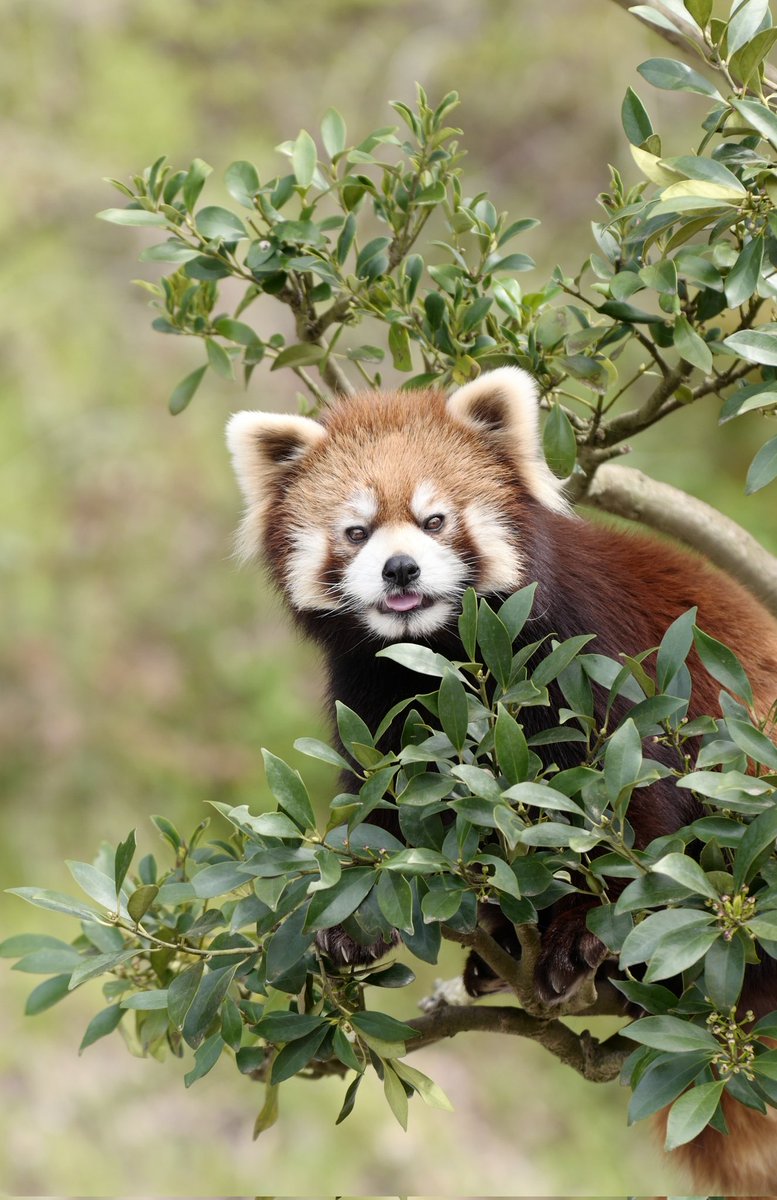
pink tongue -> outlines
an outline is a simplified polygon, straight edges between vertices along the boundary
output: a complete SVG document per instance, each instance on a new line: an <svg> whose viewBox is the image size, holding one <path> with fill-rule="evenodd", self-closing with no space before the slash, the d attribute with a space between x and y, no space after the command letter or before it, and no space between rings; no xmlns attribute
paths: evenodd
<svg viewBox="0 0 777 1200"><path fill-rule="evenodd" d="M388 608L394 611L402 612L409 611L418 607L422 603L422 598L419 594L413 593L406 593L386 597L385 603Z"/></svg>

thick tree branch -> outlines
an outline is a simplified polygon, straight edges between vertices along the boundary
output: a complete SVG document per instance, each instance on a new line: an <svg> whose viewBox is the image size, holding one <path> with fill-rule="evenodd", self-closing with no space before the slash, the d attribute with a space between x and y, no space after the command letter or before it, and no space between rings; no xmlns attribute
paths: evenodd
<svg viewBox="0 0 777 1200"><path fill-rule="evenodd" d="M664 483L654 481L636 469L606 464L598 469L583 503L618 516L635 521L676 538L704 555L747 587L777 616L777 560L740 526L702 501Z"/></svg>
<svg viewBox="0 0 777 1200"><path fill-rule="evenodd" d="M415 1050L463 1032L488 1032L525 1037L538 1042L563 1062L591 1081L604 1082L616 1078L624 1061L633 1048L633 1044L618 1034L601 1043L587 1031L577 1034L558 1020L543 1020L529 1015L521 1009L507 1006L479 1007L442 1006L434 1011L406 1022L422 1035L408 1043L408 1050Z"/></svg>

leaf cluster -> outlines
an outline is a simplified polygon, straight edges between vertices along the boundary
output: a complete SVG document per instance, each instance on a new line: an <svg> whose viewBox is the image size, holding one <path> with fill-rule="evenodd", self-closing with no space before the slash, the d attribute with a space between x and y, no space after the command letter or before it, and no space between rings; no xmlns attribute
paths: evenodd
<svg viewBox="0 0 777 1200"><path fill-rule="evenodd" d="M350 772L351 788L334 796L321 829L301 774L265 750L266 776L277 808L260 814L216 803L230 834L204 842L205 821L186 839L162 816L154 819L172 862L162 867L151 854L136 861L134 832L114 850L104 846L94 863L68 864L86 900L34 888L12 889L31 904L77 918L81 931L73 943L38 934L7 939L0 953L19 959L15 969L48 976L30 995L27 1012L38 1013L83 984L101 976L106 1005L88 1025L81 1049L119 1027L134 1048L152 1054L195 1052L187 1086L211 1070L223 1053L233 1057L239 1070L268 1084L260 1127L277 1115L277 1087L294 1075L352 1074L340 1120L349 1113L365 1071L377 1071L394 1115L405 1125L409 1096L447 1106L439 1088L404 1060L419 1035L419 1020L399 1021L369 1006L378 989L404 987L415 979L412 970L400 960L341 966L328 955L322 933L336 927L362 945L398 941L410 957L434 964L444 937L467 943L482 926L484 914L496 907L523 939L561 898L576 893L596 901L588 924L620 966L619 991L649 1014L624 1031L638 1046L625 1065L635 1120L676 1099L669 1131L670 1145L687 1140L709 1121L721 1128L723 1091L759 1110L776 1103L774 1053L764 1041L777 1033L773 1017L753 1026L739 1004L747 964L777 955L777 752L773 725L756 719L749 683L734 653L696 627L693 609L674 622L658 647L619 662L588 650L589 637L532 639L533 584L512 596L497 611L468 591L458 626L467 661L452 661L416 643L388 647L379 653L430 679L430 690L397 704L374 731L342 703L336 710L341 751L316 739L299 738L297 750ZM628 811L635 795L660 779L695 796L704 815L678 831L637 849ZM692 648L720 687L721 716L688 718L692 684L685 661ZM528 987L515 992L539 1028L555 1024L566 1009L537 1013ZM395 754L380 749L384 731L399 720L402 746ZM401 839L380 825L383 809L397 815ZM574 741L578 766L563 767L564 747ZM557 713L557 724L538 723L537 711Z"/></svg>

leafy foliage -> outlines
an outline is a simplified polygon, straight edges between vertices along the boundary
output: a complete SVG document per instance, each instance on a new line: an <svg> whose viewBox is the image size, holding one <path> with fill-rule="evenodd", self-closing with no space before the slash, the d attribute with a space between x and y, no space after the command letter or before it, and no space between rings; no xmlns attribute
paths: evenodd
<svg viewBox="0 0 777 1200"><path fill-rule="evenodd" d="M350 1114L365 1071L376 1070L395 1118L406 1125L410 1096L447 1107L440 1089L404 1060L413 1047L447 1034L431 1017L399 1021L367 1006L371 987L406 987L414 973L399 960L339 969L322 948L321 932L340 925L357 942L397 936L410 956L435 963L443 937L472 944L483 904L498 909L515 926L523 952L512 982L538 1041L564 1010L543 1011L520 982L531 965L532 932L559 897L576 892L596 900L588 925L620 963L619 991L649 1014L622 1032L636 1046L623 1068L635 1121L670 1103L668 1146L686 1143L709 1122L721 1129L723 1094L761 1111L777 1102L773 1015L754 1024L739 1004L747 965L777 954L777 758L773 717L758 721L746 677L733 653L681 616L657 647L621 664L589 652L586 637L541 647L527 641L533 590L527 587L495 612L471 592L465 596L459 632L469 660L454 663L413 644L382 652L438 682L432 691L408 699L374 731L341 705L337 727L351 766L334 747L302 737L298 750L353 770L354 793L335 795L322 831L300 774L268 751L264 762L277 810L259 815L217 803L230 835L204 842L205 821L186 839L162 816L155 820L172 862L136 857L135 836L69 869L88 901L36 888L14 889L24 900L78 919L81 932L71 944L47 935L21 935L1 944L19 970L47 977L29 996L27 1013L43 1012L82 984L102 977L105 1005L84 1032L81 1050L119 1028L133 1047L151 1055L194 1053L187 1086L208 1073L224 1053L267 1087L256 1133L278 1118L278 1088L288 1077L353 1073L339 1120ZM253 163L230 164L224 178L235 209L199 202L212 168L198 158L182 171L159 159L128 185L113 181L129 204L99 214L114 224L160 230L165 240L142 251L142 260L172 268L150 291L158 332L200 338L205 360L173 389L170 411L186 409L209 371L248 382L258 364L294 371L316 406L324 399L312 370L331 388L381 387L385 361L409 388L467 379L509 361L533 371L546 391L545 452L552 469L582 496L599 464L621 452L623 440L706 395L721 399L721 423L751 412L777 415L777 329L769 319L777 260L774 86L764 64L777 36L761 0L735 4L728 22L712 16L707 0L664 0L663 12L637 5L637 15L690 39L717 83L683 61L652 58L638 69L653 88L694 92L709 105L696 154L666 154L643 100L629 87L621 117L642 182L629 188L616 171L592 229L596 248L574 274L558 266L546 283L525 292L514 277L534 266L513 244L537 223L500 215L486 195L463 192L452 92L434 109L420 88L417 106L393 105L400 122L349 146L342 116L330 109L315 140L306 130L280 148L289 169L263 183ZM633 794L662 777L697 796L705 816L637 851L628 815ZM692 647L722 690L720 715L687 720L691 681L684 663ZM294 316L295 338L251 324L251 305L261 295L272 296ZM751 465L746 490L756 491L777 477L777 438L769 437ZM525 729L525 709L552 707L558 724L538 736ZM405 729L399 754L383 754L380 734L402 712ZM388 806L397 806L403 843L369 819ZM581 765L562 771L552 753L567 741L580 746ZM240 295L231 312L220 312L222 280Z"/></svg>
<svg viewBox="0 0 777 1200"><path fill-rule="evenodd" d="M130 204L99 214L110 222L163 229L168 239L141 252L141 259L175 267L159 284L145 283L160 314L152 323L160 332L201 338L206 362L177 385L169 402L174 413L188 405L209 369L229 379L239 370L245 382L262 361L295 372L318 405L324 397L309 371L312 367L331 388L346 390L355 377L362 386L381 387L386 362L408 388L451 381L461 383L505 361L524 366L541 381L550 413L543 436L547 461L578 497L584 493L599 464L623 452L623 441L681 407L713 394L721 399L721 423L754 411L769 419L777 415L777 332L767 314L777 292L773 278L777 261L777 120L769 107L762 62L775 40L767 11L746 42L735 14L736 51L724 57L727 23L705 19L700 8L701 48L723 91L685 63L671 59L648 59L638 71L655 89L691 91L711 101L696 154L667 154L642 99L629 87L622 109L623 126L643 182L630 186L613 170L610 190L599 197L603 216L591 225L596 248L575 272L556 266L550 279L525 291L515 277L535 266L530 256L513 248L538 222L499 214L485 193L468 197L462 187L458 130L447 123L458 98L452 91L433 109L421 88L416 109L393 103L403 126L383 127L350 146L341 115L329 109L320 126L321 153L307 130L279 147L291 169L262 183L256 166L240 160L226 168L225 185L240 211L197 203L211 168L197 158L187 171L175 170L162 157L127 185L113 180ZM252 302L264 293L293 313L297 341L248 323ZM769 437L751 465L746 490L757 491L777 477L777 437ZM218 310L222 280L236 281L243 290L231 315ZM633 392L643 400L637 409L623 411L623 398ZM681 27L690 17L682 5L674 4ZM378 345L357 336L364 322ZM419 237L431 229L421 255Z"/></svg>
<svg viewBox="0 0 777 1200"><path fill-rule="evenodd" d="M407 986L414 972L398 959L340 968L316 935L337 925L359 944L397 937L411 956L435 963L443 937L465 940L476 931L482 905L495 906L524 935L559 898L576 890L597 902L588 924L621 964L623 994L651 1014L623 1031L638 1046L626 1063L635 1120L676 1099L669 1125L669 1144L680 1145L718 1113L724 1091L758 1109L777 1102L769 1038L776 1033L773 1016L752 1026L738 1007L746 965L777 949L777 757L747 700L750 686L730 650L712 657L690 611L670 628L660 647L623 664L589 652L583 637L539 648L530 639L532 586L510 598L497 613L470 591L464 602L460 630L473 661L453 662L417 644L396 645L379 652L435 680L435 689L397 705L374 734L346 706L338 705L339 735L352 760L353 792L334 796L325 828L319 828L301 775L265 751L266 775L278 809L255 816L244 806L213 805L232 828L228 836L204 842L205 820L187 840L162 817L156 825L174 861L163 867L149 854L134 866L134 832L114 850L104 847L93 864L69 864L86 901L34 888L12 889L29 903L77 918L81 932L70 945L47 935L8 939L0 949L20 970L50 976L29 996L28 1013L40 1012L86 982L102 976L106 1007L88 1024L81 1049L120 1027L132 1044L151 1054L194 1052L187 1087L209 1072L224 1053L268 1089L257 1132L278 1116L278 1086L293 1075L353 1074L340 1118L348 1115L365 1070L377 1071L394 1115L405 1126L410 1095L445 1108L448 1102L433 1082L404 1061L414 1042L431 1040L422 1020L400 1021L366 1005L378 988ZM696 795L706 815L638 851L629 821L629 804L637 791L667 776ZM720 718L687 719L691 680L684 663L695 639L714 674L720 657L730 665ZM550 689L559 689L558 726L534 736L524 731L527 709L555 706ZM405 717L401 751L382 754L379 735L400 712ZM580 744L581 765L561 770L553 750L569 740ZM332 747L302 737L297 749L324 762L342 758ZM375 823L381 809L397 807L403 842ZM523 1005L546 1028L564 1009L542 1012L523 994Z"/></svg>

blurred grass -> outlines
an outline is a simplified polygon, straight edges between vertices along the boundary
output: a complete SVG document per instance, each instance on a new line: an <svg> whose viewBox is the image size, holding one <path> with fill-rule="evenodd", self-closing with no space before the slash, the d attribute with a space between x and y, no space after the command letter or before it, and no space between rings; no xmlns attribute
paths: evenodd
<svg viewBox="0 0 777 1200"><path fill-rule="evenodd" d="M290 749L295 736L325 732L316 655L296 639L257 571L238 572L228 555L239 503L221 439L226 414L245 404L277 408L293 401L288 382L256 372L249 397L209 376L190 411L174 421L164 407L173 383L199 363L197 347L151 333L145 293L129 284L143 238L96 223L93 212L115 201L101 176L125 176L166 150L178 165L200 154L221 173L232 158L247 157L274 171L273 146L337 105L355 135L388 122L387 99L410 98L416 78L435 96L459 88L469 191L488 188L500 209L544 218L530 249L539 259L538 281L557 259L574 266L588 251L587 227L610 160L632 171L616 114L636 64L662 44L604 0L556 0L552 6L505 0L328 0L246 5L235 0L80 0L79 5L1 0L0 133L6 186L0 193L0 462L0 671L0 781L4 813L0 865L7 885L71 886L63 858L88 858L103 837L115 842L136 824L143 852L156 847L147 814L160 811L188 829L211 799L259 807L268 800L260 769L261 744L303 767L314 792L325 797L332 778ZM254 1146L249 1133L259 1102L257 1087L223 1063L190 1093L183 1090L181 1065L133 1060L115 1037L75 1058L81 1034L100 997L94 984L34 1021L21 1017L30 977L4 973L0 1034L0 1182L9 1193L32 1194L475 1193L635 1193L662 1189L663 1170L645 1129L627 1130L623 1090L586 1084L533 1045L475 1038L424 1052L418 1062L445 1086L457 1108L453 1116L414 1107L407 1136L393 1124L374 1083L344 1126L332 1126L344 1090L338 1081L284 1085L281 1122ZM776 548L771 497L743 498L742 479L760 431L756 418L718 432L708 414L693 409L639 445L634 462L713 501ZM69 937L71 926L2 898L3 929L42 928ZM647 105L684 148L676 113L698 114L698 99L650 95ZM440 971L455 975L461 958L450 949ZM419 979L418 996L432 986L431 968ZM397 1013L408 1012L405 994L391 998Z"/></svg>

